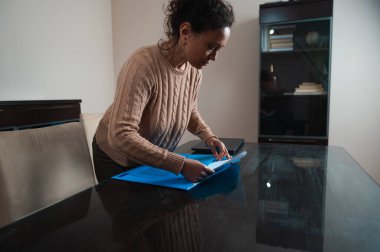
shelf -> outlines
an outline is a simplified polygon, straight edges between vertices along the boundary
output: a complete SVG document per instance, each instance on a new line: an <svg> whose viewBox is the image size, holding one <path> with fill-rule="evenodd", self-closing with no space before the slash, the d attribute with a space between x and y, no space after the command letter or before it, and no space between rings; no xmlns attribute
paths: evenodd
<svg viewBox="0 0 380 252"><path fill-rule="evenodd" d="M328 52L329 50L329 48L306 48L304 49L299 49L285 50L287 49L280 50L262 51L262 53L263 55L268 54L288 53L311 53L315 52L317 53L324 52Z"/></svg>
<svg viewBox="0 0 380 252"><path fill-rule="evenodd" d="M306 136L302 137L296 136L292 136L266 135L260 135L258 139L259 144L260 143L277 143L298 144L319 145L327 145L328 143L328 138L326 137L312 136Z"/></svg>
<svg viewBox="0 0 380 252"><path fill-rule="evenodd" d="M311 92L309 93L293 93L287 94L285 95L301 96L326 96L327 94L327 92L321 92L323 93L317 92L315 93Z"/></svg>
<svg viewBox="0 0 380 252"><path fill-rule="evenodd" d="M325 93L296 93L298 94L292 93L288 93L272 94L262 94L261 97L282 97L297 96L295 97L302 96L327 96L327 92L323 92Z"/></svg>

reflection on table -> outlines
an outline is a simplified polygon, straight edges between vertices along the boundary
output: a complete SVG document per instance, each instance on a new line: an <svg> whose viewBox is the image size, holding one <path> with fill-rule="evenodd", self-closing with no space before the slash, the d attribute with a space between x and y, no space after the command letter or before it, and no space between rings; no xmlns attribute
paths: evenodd
<svg viewBox="0 0 380 252"><path fill-rule="evenodd" d="M317 153L312 154L300 152L295 156L290 159L284 155L273 153L278 158L274 158L262 165L258 175L258 180L259 193L256 234L257 242L269 245L304 250L323 251L323 215L326 179L325 176L326 166L325 155L326 150L322 149ZM266 156L266 151L261 149L258 155Z"/></svg>
<svg viewBox="0 0 380 252"><path fill-rule="evenodd" d="M335 147L298 145L264 144L246 143L243 149L249 153L240 164L234 164L227 170L207 180L188 192L180 190L114 180L110 180L42 210L25 217L7 226L0 228L0 251L214 251L377 251L380 245L377 238L380 234L380 217L377 212L380 207L380 188L357 164L344 149ZM176 150L181 153L189 152L193 142L189 142Z"/></svg>

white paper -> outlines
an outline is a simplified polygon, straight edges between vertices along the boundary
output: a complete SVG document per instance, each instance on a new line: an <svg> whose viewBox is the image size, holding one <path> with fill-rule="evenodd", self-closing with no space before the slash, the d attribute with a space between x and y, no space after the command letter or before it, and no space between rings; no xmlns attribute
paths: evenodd
<svg viewBox="0 0 380 252"><path fill-rule="evenodd" d="M225 164L231 163L235 163L240 161L240 159L244 158L248 152L244 151L239 154L235 156L228 160L226 160L216 161L209 164L208 167L215 170Z"/></svg>

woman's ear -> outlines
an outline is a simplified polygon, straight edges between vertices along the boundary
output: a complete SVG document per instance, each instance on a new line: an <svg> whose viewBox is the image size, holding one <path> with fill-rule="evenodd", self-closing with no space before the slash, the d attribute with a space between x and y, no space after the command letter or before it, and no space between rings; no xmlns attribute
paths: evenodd
<svg viewBox="0 0 380 252"><path fill-rule="evenodd" d="M187 22L185 22L181 24L180 29L180 36L179 41L183 46L187 46L186 45L189 39L189 37L191 33L191 24Z"/></svg>

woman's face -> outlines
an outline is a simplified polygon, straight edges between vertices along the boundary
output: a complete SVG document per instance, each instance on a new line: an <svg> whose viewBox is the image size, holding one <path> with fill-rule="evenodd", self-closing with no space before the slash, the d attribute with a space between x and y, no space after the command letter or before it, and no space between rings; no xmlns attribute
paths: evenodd
<svg viewBox="0 0 380 252"><path fill-rule="evenodd" d="M200 69L208 64L210 60L215 61L218 53L220 49L226 46L228 40L230 35L230 27L226 27L221 29L215 30L211 30L200 33L194 33L190 31L186 39L186 45L184 48L184 55L186 60L195 68Z"/></svg>

